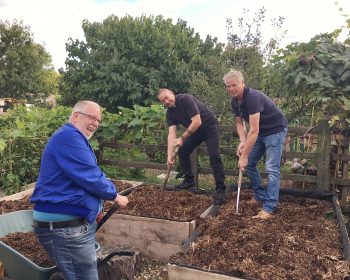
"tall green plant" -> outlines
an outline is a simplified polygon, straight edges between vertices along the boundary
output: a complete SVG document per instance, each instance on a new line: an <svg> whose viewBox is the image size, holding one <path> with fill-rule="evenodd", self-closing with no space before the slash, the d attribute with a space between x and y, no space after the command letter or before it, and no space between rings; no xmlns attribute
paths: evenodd
<svg viewBox="0 0 350 280"><path fill-rule="evenodd" d="M0 187L8 194L14 193L21 190L21 186L35 181L39 170L41 155L45 145L48 139L57 128L67 121L70 112L68 108L60 107L51 110L36 108L32 108L29 110L25 107L17 107L6 115L0 118Z"/></svg>
<svg viewBox="0 0 350 280"><path fill-rule="evenodd" d="M40 108L33 107L29 110L25 107L17 107L6 115L0 118L0 188L9 194L19 191L23 185L30 183L36 180L39 171L41 155L46 144L50 136L63 124L68 121L69 116L71 113L71 108L59 106L52 109ZM135 105L134 109L120 108L119 114L114 114L103 111L103 121L98 130L90 142L95 150L98 150L99 143L97 139L112 140L117 140L128 143L143 144L159 144L166 143L167 130L165 120L165 109L160 105L153 105L146 107ZM153 160L157 158L157 151L149 150L144 149L143 153Z"/></svg>
<svg viewBox="0 0 350 280"><path fill-rule="evenodd" d="M107 140L121 140L125 142L139 144L155 144L159 142L159 140L164 141L167 130L165 122L165 109L160 105L152 105L148 107L139 106L134 104L133 109L123 107L119 107L119 113L115 114L107 112L104 112L103 121L99 129L95 134L96 137Z"/></svg>

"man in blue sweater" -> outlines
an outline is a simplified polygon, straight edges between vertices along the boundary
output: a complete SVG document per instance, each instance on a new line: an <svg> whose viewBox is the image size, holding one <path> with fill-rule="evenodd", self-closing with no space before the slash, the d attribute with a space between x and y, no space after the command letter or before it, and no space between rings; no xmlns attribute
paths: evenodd
<svg viewBox="0 0 350 280"><path fill-rule="evenodd" d="M39 174L31 200L35 204L33 217L34 221L34 230L38 239L56 265L64 275L66 280L94 280L98 280L97 261L95 246L95 233L97 225L96 219L102 208L103 200L115 201L119 206L124 207L129 203L127 197L118 194L113 183L108 179L98 166L94 152L88 141L97 129L101 121L101 109L99 105L90 101L81 101L74 106L68 123L59 128L49 140L43 152Z"/></svg>
<svg viewBox="0 0 350 280"><path fill-rule="evenodd" d="M271 218L277 207L279 198L280 180L280 165L284 141L287 131L287 119L283 113L270 98L260 91L245 86L242 72L231 70L223 78L228 94L232 97L231 102L232 109L234 113L237 127L237 131L240 141L237 149L238 163L240 170L246 170L251 182L254 193L254 197L255 203L262 205L262 210L254 217L264 219ZM257 166L258 162L265 153L266 155L266 170L268 177L268 184L266 189L263 185ZM249 132L246 131L244 121L249 123Z"/></svg>

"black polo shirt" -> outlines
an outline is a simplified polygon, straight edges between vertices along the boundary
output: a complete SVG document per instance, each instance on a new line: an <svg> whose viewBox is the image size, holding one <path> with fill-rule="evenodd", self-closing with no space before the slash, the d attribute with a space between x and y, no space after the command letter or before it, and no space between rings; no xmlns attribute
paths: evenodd
<svg viewBox="0 0 350 280"><path fill-rule="evenodd" d="M175 94L175 106L167 108L167 112L166 114L168 127L169 126L181 124L188 129L191 123L191 118L200 113L202 124L206 124L209 120L214 118L214 114L212 110L205 104L197 99L193 96L189 94Z"/></svg>
<svg viewBox="0 0 350 280"><path fill-rule="evenodd" d="M238 104L238 101L234 96L231 100L231 105L234 113L236 117L242 117L245 121L249 123L249 115L251 115L260 112L259 132L259 136L266 136L274 134L283 131L283 129L287 127L287 119L283 113L270 98L260 91L251 88L245 87L243 94L243 99L242 104Z"/></svg>

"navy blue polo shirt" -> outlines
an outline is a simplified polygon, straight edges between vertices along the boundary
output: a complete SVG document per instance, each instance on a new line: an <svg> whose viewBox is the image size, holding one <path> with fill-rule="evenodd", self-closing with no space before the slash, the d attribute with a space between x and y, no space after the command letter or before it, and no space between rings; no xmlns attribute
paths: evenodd
<svg viewBox="0 0 350 280"><path fill-rule="evenodd" d="M202 124L206 123L211 119L215 118L213 111L205 104L197 99L193 96L189 94L175 94L175 106L167 108L167 112L166 114L168 127L169 126L181 124L187 128L191 125L191 120L195 115L200 114Z"/></svg>
<svg viewBox="0 0 350 280"><path fill-rule="evenodd" d="M242 117L245 121L249 123L249 115L251 115L260 112L259 132L259 136L266 136L274 134L283 131L287 126L287 119L283 113L270 98L260 91L248 87L244 87L243 98L242 104L239 104L237 99L233 96L231 100L231 105L234 113L236 117Z"/></svg>

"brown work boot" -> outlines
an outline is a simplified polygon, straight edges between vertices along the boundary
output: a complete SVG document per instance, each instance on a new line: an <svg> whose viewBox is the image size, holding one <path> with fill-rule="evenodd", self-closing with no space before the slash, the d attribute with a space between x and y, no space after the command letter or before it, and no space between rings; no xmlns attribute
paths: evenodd
<svg viewBox="0 0 350 280"><path fill-rule="evenodd" d="M274 216L270 213L265 211L266 210L263 210L259 211L257 215L253 216L253 218L259 218L265 220L270 219Z"/></svg>

